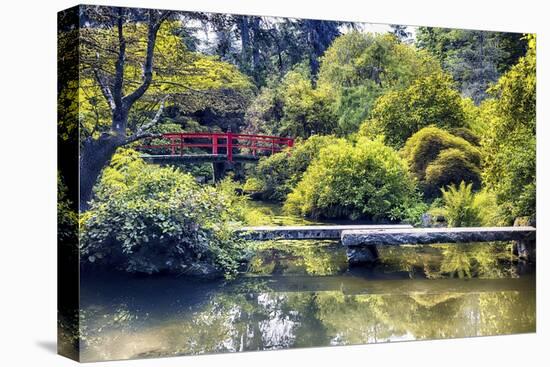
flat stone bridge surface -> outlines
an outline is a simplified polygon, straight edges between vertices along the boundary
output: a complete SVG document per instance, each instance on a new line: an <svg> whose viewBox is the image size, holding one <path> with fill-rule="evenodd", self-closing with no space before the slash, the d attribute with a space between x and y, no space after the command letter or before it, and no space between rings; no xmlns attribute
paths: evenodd
<svg viewBox="0 0 550 367"><path fill-rule="evenodd" d="M528 226L515 226L513 227L459 227L451 228L447 227L443 228L408 228L404 229L400 228L376 229L367 230L361 229L346 230L342 232L341 239L343 246L389 245L418 244L453 243L483 242L500 241L519 241L534 240L536 228Z"/></svg>
<svg viewBox="0 0 550 367"><path fill-rule="evenodd" d="M267 226L243 227L237 231L239 235L248 240L260 241L275 240L307 240L311 239L326 240L340 240L344 231L357 230L371 230L404 229L412 229L412 225L309 225L307 226Z"/></svg>

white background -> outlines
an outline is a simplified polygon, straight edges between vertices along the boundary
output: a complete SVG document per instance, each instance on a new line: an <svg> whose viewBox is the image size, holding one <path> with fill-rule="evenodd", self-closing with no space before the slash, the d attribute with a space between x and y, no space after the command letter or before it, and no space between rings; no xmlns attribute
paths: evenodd
<svg viewBox="0 0 550 367"><path fill-rule="evenodd" d="M0 28L0 260L0 364L4 366L68 366L76 363L55 355L56 325L56 135L56 12L78 3L71 1L36 1L11 0L2 2ZM538 33L538 219L538 241L537 333L524 335L342 347L157 359L94 364L94 366L220 366L285 366L304 365L327 366L357 365L410 366L538 366L550 363L550 338L548 288L548 216L545 212L550 202L548 191L549 128L547 124L549 115L549 13L544 1L465 1L433 1L297 0L167 0L133 1L89 1L99 4L226 12L419 25L426 25Z"/></svg>

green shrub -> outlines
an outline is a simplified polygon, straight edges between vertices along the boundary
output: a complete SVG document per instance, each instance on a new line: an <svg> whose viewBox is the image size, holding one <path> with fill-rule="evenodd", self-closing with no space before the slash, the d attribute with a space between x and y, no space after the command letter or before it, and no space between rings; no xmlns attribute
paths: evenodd
<svg viewBox="0 0 550 367"><path fill-rule="evenodd" d="M233 184L224 180L219 186L199 186L192 176L171 167L162 167L146 164L135 151L127 150L115 154L110 165L106 168L96 189L96 197L82 219L81 258L85 264L93 263L106 265L134 273L151 273L166 272L197 275L231 275L237 270L243 249L242 243L233 235L232 224L242 218L243 197L236 197Z"/></svg>
<svg viewBox="0 0 550 367"><path fill-rule="evenodd" d="M75 202L71 201L69 197L68 187L64 183L60 171L58 171L57 178L57 227L58 251L61 256L68 261L78 261L78 240L79 226L78 228L79 219L78 208ZM67 268L63 270L71 270Z"/></svg>
<svg viewBox="0 0 550 367"><path fill-rule="evenodd" d="M317 86L316 88L312 85L310 73L301 65L299 65L286 74L281 83L281 94L283 105L283 116L281 123L280 134L285 136L300 137L304 138L316 134L330 134L334 132L336 128L336 119L330 107L332 103L332 95L330 89L322 86Z"/></svg>
<svg viewBox="0 0 550 367"><path fill-rule="evenodd" d="M388 92L379 98L376 102L369 119L362 124L360 131L363 135L371 137L379 135L383 136L385 143L395 148L401 148L409 137L421 129L430 125L446 128L455 128L467 126L467 116L464 110L461 96L454 88L450 77L441 73L421 78L412 83L407 89Z"/></svg>
<svg viewBox="0 0 550 367"><path fill-rule="evenodd" d="M471 158L467 152L454 148L442 150L435 160L428 165L425 172L425 177L424 186L425 194L429 197L433 197L439 194L435 191L443 187L463 181L471 183L474 190L479 190L481 185L481 173L478 165L472 162Z"/></svg>
<svg viewBox="0 0 550 367"><path fill-rule="evenodd" d="M406 217L406 209L417 204L414 181L408 173L406 164L392 148L385 146L380 140L372 141L365 138L359 138L355 144L340 140L320 150L318 159L314 160L307 169L299 183L289 195L285 204L285 211L315 218L323 217L328 218L343 218L400 219Z"/></svg>
<svg viewBox="0 0 550 367"><path fill-rule="evenodd" d="M462 127L460 128L456 128L450 129L450 133L455 136L459 137L465 140L471 144L475 146L479 146L480 144L480 137L477 135L471 130L467 128Z"/></svg>
<svg viewBox="0 0 550 367"><path fill-rule="evenodd" d="M261 192L263 188L263 182L257 178L255 177L249 177L243 186L243 190L247 193L252 193Z"/></svg>
<svg viewBox="0 0 550 367"><path fill-rule="evenodd" d="M77 208L72 201L68 198L68 188L64 183L60 172L58 172L57 177L57 220L58 226L57 231L59 243L66 244L72 248L73 248L77 241L78 225L78 214L75 209Z"/></svg>
<svg viewBox="0 0 550 367"><path fill-rule="evenodd" d="M418 180L426 197L431 198L439 195L439 188L454 183L458 184L462 181L473 182L476 189L479 188L480 176L481 155L480 150L467 141L435 126L431 126L422 129L408 139L401 153L406 160L412 173Z"/></svg>
<svg viewBox="0 0 550 367"><path fill-rule="evenodd" d="M481 220L480 225L483 226L504 226L507 224L505 220L503 215L502 210L497 203L497 199L495 193L487 190L488 189L483 189L475 194L474 199L473 205L478 209Z"/></svg>
<svg viewBox="0 0 550 367"><path fill-rule="evenodd" d="M254 172L252 180L248 185L254 184L258 190L262 192L262 198L266 200L279 201L284 201L288 195L300 180L309 165L318 155L321 148L339 140L333 136L317 136L312 136L306 140L297 140L291 151L284 151L261 159Z"/></svg>

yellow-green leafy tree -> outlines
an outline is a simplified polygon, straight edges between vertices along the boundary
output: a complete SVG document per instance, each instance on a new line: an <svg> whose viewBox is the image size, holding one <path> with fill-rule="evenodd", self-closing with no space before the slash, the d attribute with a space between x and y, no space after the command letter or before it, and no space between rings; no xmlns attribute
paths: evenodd
<svg viewBox="0 0 550 367"><path fill-rule="evenodd" d="M496 193L498 203L510 221L519 216L527 216L534 217L535 213L536 193L536 39L533 35L528 37L529 41L529 48L526 56L519 59L518 63L502 76L496 84L489 91L495 99L482 106L491 112L484 115L490 117L488 127L481 142L486 156L483 175L484 181L488 188Z"/></svg>
<svg viewBox="0 0 550 367"><path fill-rule="evenodd" d="M187 106L201 104L216 105L224 95L224 102L231 98L237 104L243 104L250 92L251 82L232 65L219 61L216 57L206 56L188 50L180 35L186 21L167 11L151 10L144 12L130 9L103 7L86 7L91 22L79 28L80 52L80 81L78 97L79 108L80 154L80 210L86 210L92 197L92 190L102 170L109 162L116 149L153 135L151 129L161 122L165 105L178 104Z"/></svg>

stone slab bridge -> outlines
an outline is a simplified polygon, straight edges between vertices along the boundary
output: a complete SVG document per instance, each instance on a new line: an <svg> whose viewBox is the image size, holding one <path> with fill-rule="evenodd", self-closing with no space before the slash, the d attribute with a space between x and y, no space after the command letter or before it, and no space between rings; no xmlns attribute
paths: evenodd
<svg viewBox="0 0 550 367"><path fill-rule="evenodd" d="M531 261L535 261L536 228L529 226L497 227L415 228L409 225L324 225L320 226L278 226L244 227L236 231L239 235L248 240L264 241L269 240L309 240L313 239L326 240L339 240L346 249L349 264L361 264L375 262L378 258L377 246L389 246L412 245L445 243L446 244L503 241L515 241L515 251L520 257Z"/></svg>
<svg viewBox="0 0 550 367"><path fill-rule="evenodd" d="M262 135L227 133L210 132L190 133L184 132L182 133L167 133L145 140L143 144L137 147L142 153L142 158L150 163L165 164L200 163L209 162L213 163L214 180L217 181L224 177L226 171L231 170L236 171L243 163L256 162L263 156L270 155L293 147L295 139L284 137Z"/></svg>

